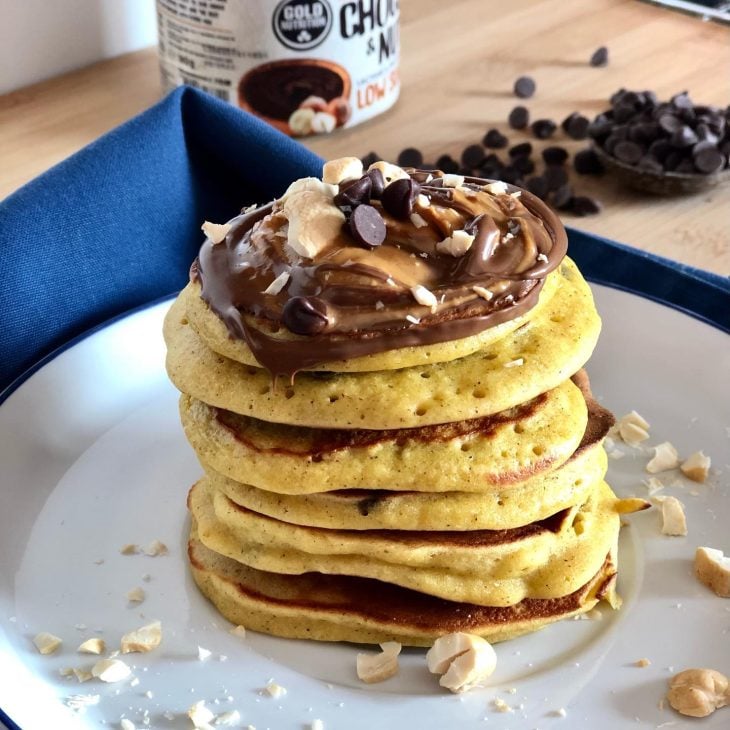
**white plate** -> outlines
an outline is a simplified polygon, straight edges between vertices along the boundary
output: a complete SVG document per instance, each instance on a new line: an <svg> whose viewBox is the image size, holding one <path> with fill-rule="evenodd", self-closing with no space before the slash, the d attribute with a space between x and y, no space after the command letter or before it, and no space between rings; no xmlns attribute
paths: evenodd
<svg viewBox="0 0 730 730"><path fill-rule="evenodd" d="M1 511L0 516L0 707L25 730L118 726L123 715L142 727L145 710L154 728L189 728L185 710L202 699L217 713L238 709L243 727L301 730L320 718L326 730L388 728L511 728L586 727L616 730L640 722L652 727L683 719L659 705L671 673L687 667L708 666L730 673L730 602L717 597L692 577L694 547L707 544L730 552L730 497L727 477L730 351L725 334L675 311L619 291L594 286L604 325L603 336L589 367L595 393L619 415L636 408L652 425L650 444L670 439L683 455L702 448L714 458L711 482L698 486L674 474L664 475L665 493L677 495L686 505L690 534L683 539L661 536L657 509L633 516L622 534L620 591L626 603L620 612L603 611L602 621L568 621L497 647L499 662L490 687L459 697L443 693L426 670L422 650L405 651L399 676L380 685L363 686L354 675L357 647L275 639L250 632L244 641L227 633L228 625L198 593L187 573L184 555L187 527L185 495L201 471L179 427L175 392L165 378L160 327L167 303L115 322L65 351L29 379L0 406ZM93 658L75 653L79 642L97 634L115 649L122 634L153 619L162 620L164 640L159 651L127 656L140 683L105 684L60 678L60 667L91 665ZM645 455L637 451L610 463L609 480L620 495L645 495ZM170 546L168 557L122 556L118 550L126 543L147 544L157 538ZM57 655L39 656L30 640L39 631L51 631L65 641ZM65 707L66 698L79 694L100 695L99 703L78 714ZM289 691L277 700L259 693L271 678ZM728 708L701 723L704 728L729 727ZM148 596L142 605L127 604L126 592L141 585ZM497 697L516 709L503 715L493 708ZM198 660L198 645L213 652L207 662ZM644 669L633 664L643 657L652 663Z"/></svg>

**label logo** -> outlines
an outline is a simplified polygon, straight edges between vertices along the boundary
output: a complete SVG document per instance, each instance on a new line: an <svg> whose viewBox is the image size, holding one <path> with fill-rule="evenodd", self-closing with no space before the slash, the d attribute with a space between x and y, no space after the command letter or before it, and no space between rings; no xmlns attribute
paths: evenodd
<svg viewBox="0 0 730 730"><path fill-rule="evenodd" d="M307 50L317 47L325 40L332 26L333 20L333 13L327 0L284 0L277 5L272 20L274 34L284 46L293 50Z"/></svg>

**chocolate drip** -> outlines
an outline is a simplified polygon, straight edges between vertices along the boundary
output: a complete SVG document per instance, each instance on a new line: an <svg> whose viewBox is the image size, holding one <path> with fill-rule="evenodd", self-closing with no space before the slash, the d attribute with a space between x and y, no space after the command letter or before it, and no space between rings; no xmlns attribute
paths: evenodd
<svg viewBox="0 0 730 730"><path fill-rule="evenodd" d="M441 180L438 176L420 188L431 204L416 209L422 220L418 226L411 220L400 220L388 214L377 200L371 200L384 217L388 233L383 244L370 251L358 245L346 231L313 259L300 258L287 247L286 221L277 201L234 219L224 242L204 242L190 278L201 282L203 298L225 323L231 336L245 341L259 362L275 376L291 377L300 370L398 348L427 345L467 337L526 313L536 302L546 275L557 267L565 253L568 241L559 219L539 200L523 190L520 196L488 194L480 187L490 181L468 178L468 189L437 187ZM326 312L326 321L318 321L315 333L292 339L277 338L286 304L294 298L317 298L319 311ZM468 230L476 237L463 257L437 251L437 243L457 229ZM434 293L437 303L433 308L417 302L412 291L419 285ZM276 294L264 293L274 279L284 272L289 275L286 286ZM492 291L491 300L476 294L474 286ZM412 171L415 179L425 179L422 172Z"/></svg>

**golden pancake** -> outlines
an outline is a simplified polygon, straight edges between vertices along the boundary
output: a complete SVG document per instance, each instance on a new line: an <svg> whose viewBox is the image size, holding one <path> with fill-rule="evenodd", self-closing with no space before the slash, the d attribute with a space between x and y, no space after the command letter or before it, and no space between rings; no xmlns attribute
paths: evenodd
<svg viewBox="0 0 730 730"><path fill-rule="evenodd" d="M466 632L479 635L492 642L507 640L542 628L552 622L588 611L603 597L615 606L617 601L614 591L616 572L614 555L609 554L594 576L572 593L554 599L525 599L510 607L487 607L445 600L370 579L309 573L302 575L285 575L257 570L211 551L197 539L197 529L193 523L188 552L193 577L202 592L230 622L253 630L288 638L365 643L396 641L409 646L429 646L439 637L450 632Z"/></svg>
<svg viewBox="0 0 730 730"><path fill-rule="evenodd" d="M291 387L281 383L274 389L269 372L239 363L212 352L190 327L182 302L176 300L165 319L164 334L168 349L167 366L169 376L178 389L210 405L266 421L324 428L391 429L445 423L485 416L509 409L560 385L587 362L598 336L600 325L589 288L573 263L568 260L560 267L566 281L536 317L499 341L496 347L450 362L389 371L333 374L300 373Z"/></svg>

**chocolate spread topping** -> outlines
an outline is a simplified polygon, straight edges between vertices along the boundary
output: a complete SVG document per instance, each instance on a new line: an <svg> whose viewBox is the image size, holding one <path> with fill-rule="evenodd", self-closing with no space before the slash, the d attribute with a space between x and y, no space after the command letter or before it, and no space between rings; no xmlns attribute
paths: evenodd
<svg viewBox="0 0 730 730"><path fill-rule="evenodd" d="M203 299L222 318L232 337L245 340L259 362L275 376L293 377L296 372L330 362L411 346L420 346L464 338L524 314L535 305L546 275L558 266L567 249L567 238L560 221L544 203L530 194L507 185L507 193L494 194L482 188L491 181L468 178L462 187L443 187L442 172L408 171L429 203L417 206L408 220L399 220L384 210L379 200L371 199L369 204L379 210L388 231L384 243L370 250L357 243L346 223L336 238L310 259L296 254L287 243L287 220L280 200L234 218L226 239L217 245L206 239L191 270L191 278L200 281ZM436 245L460 229L474 236L471 246L461 255L439 252ZM301 320L316 322L302 337L276 337L283 325ZM300 307L310 298L315 312L294 318L286 305L295 297ZM285 286L275 294L264 292L283 273L289 274ZM415 295L425 289L433 295L430 302Z"/></svg>

